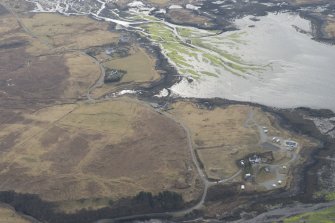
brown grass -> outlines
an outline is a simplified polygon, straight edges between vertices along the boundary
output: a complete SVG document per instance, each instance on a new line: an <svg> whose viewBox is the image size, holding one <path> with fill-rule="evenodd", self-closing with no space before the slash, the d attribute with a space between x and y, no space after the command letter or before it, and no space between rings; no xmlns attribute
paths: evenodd
<svg viewBox="0 0 335 223"><path fill-rule="evenodd" d="M148 86L151 82L159 80L161 77L159 73L155 68L156 64L156 60L153 56L146 52L146 50L134 44L129 52L129 56L121 58L113 58L107 57L106 62L103 63L104 67L111 69L118 69L123 70L127 72L123 77L120 82L105 84L101 87L92 92L95 97L99 97L107 93L128 86L140 85L141 86Z"/></svg>
<svg viewBox="0 0 335 223"><path fill-rule="evenodd" d="M23 18L22 21L27 28L36 36L45 42L58 49L58 50L71 49L85 49L89 47L102 45L118 41L118 34L108 31L108 23L98 22L85 16L78 16L74 19L73 17L69 17L51 13L41 13L29 18Z"/></svg>
<svg viewBox="0 0 335 223"><path fill-rule="evenodd" d="M329 37L331 38L335 38L335 19L328 19L326 25L325 30Z"/></svg>
<svg viewBox="0 0 335 223"><path fill-rule="evenodd" d="M182 24L180 23L185 24L185 23L190 24L199 25L204 27L208 27L212 25L211 19L207 17L200 15L198 15L191 10L185 9L173 9L168 11L167 16L172 22Z"/></svg>
<svg viewBox="0 0 335 223"><path fill-rule="evenodd" d="M92 198L115 199L134 195L141 191L157 193L163 190L170 190L182 193L186 202L193 199L201 193L196 186L196 175L188 149L185 131L173 121L157 113L149 106L142 105L138 102L125 98L107 102L88 104L52 105L54 99L59 101L66 98L75 99L86 93L88 88L100 76L100 70L96 62L78 49L109 43L117 40L117 35L107 31L108 24L97 22L86 17L79 17L75 19L54 14L37 14L31 17L23 16L22 23L26 29L21 28L12 16L5 14L0 21L0 94L2 106L0 112L0 182L0 190L13 190L17 192L39 194L43 200L58 201L61 210L72 211L84 207L97 207L106 206L108 202L97 202ZM146 84L161 77L155 69L155 60L142 48L134 46L129 57L112 60L109 65L116 69L123 69L128 71L122 83L133 83ZM36 107L30 107L29 103L40 99L50 101L51 106L35 111ZM25 110L15 110L10 108L19 105ZM86 204L76 202L79 199L87 199Z"/></svg>
<svg viewBox="0 0 335 223"><path fill-rule="evenodd" d="M46 43L39 38L43 38L43 31L51 30L50 33L61 33L68 35L67 39L77 41L76 37L72 38L72 33L77 33L79 28L83 32L85 31L85 26L94 26L93 20L83 17L79 17L82 19L70 19L66 17L58 15L48 17L47 15L40 16L36 15L31 18L24 18L29 26L36 27L38 38L33 38L30 34L25 32L11 14L5 14L0 21L0 96L3 104L13 100L17 101L16 106L20 104L27 104L27 99L37 100L42 99L52 99L59 100L64 98L73 100L85 94L90 86L100 76L100 68L91 58L80 52L52 54L54 48L50 48ZM94 41L89 40L86 42L81 40L77 43L88 45L106 43L94 35L94 30L92 27L92 31L88 31L87 38L90 39L94 38ZM116 35L111 33L110 35L103 35L106 41L115 41L110 39L111 35ZM36 52L42 53L47 55L37 57ZM47 25L53 18L56 22ZM85 34L79 33L80 38L84 38ZM96 28L100 28L101 24L97 22ZM106 23L102 28L106 28ZM69 20L73 21L70 24Z"/></svg>
<svg viewBox="0 0 335 223"><path fill-rule="evenodd" d="M192 138L197 148L197 152L204 165L207 175L212 178L219 179L230 176L239 170L235 163L236 160L254 151L261 150L257 144L259 139L257 129L255 128L244 128L243 125L249 111L250 111L250 107L244 106L231 106L225 109L217 108L213 110L200 109L190 103L176 103L173 107L172 113L184 121L189 128L192 134Z"/></svg>
<svg viewBox="0 0 335 223"><path fill-rule="evenodd" d="M66 65L69 70L69 78L63 83L65 87L64 94L65 97L75 98L84 94L88 91L88 89L99 77L101 72L98 64L90 57L82 53L72 53L66 54L64 56L66 60Z"/></svg>
<svg viewBox="0 0 335 223"><path fill-rule="evenodd" d="M17 48L7 50L5 49L1 50L0 59L0 78L3 83L0 90L7 93L4 95L8 97L33 98L58 97L64 92L64 85L61 83L68 77L68 73L64 58L60 55L40 57L38 58L32 57L25 52L25 45ZM25 40L16 40L25 42Z"/></svg>
<svg viewBox="0 0 335 223"><path fill-rule="evenodd" d="M0 38L2 39L6 38L6 34L7 35L19 29L20 29L20 27L18 23L17 23L15 18L10 14L6 14L1 16L0 25Z"/></svg>
<svg viewBox="0 0 335 223"><path fill-rule="evenodd" d="M55 106L17 117L15 124L5 124L1 126L0 137L10 137L15 133L16 139L11 143L10 150L3 151L0 161L0 166L4 167L0 173L1 184L0 189L5 190L13 189L18 192L37 193L44 199L53 201L66 202L83 198L106 197L114 199L134 195L142 190L156 193L163 190L172 190L182 193L186 200L193 199L199 191L195 190L196 173L188 168L193 167L188 149L185 133L182 128L172 121L157 113L150 108L128 99L118 99L114 101L92 104Z"/></svg>
<svg viewBox="0 0 335 223"><path fill-rule="evenodd" d="M79 53L71 53L63 55L54 55L38 57L33 57L25 52L25 45L17 48L8 50L0 50L1 54L0 55L0 82L3 82L0 86L0 97L6 98L29 99L44 99L49 98L56 99L67 98L74 99L79 97L86 93L89 86L100 76L100 70L98 65L87 56ZM24 39L17 39L17 41L27 42Z"/></svg>
<svg viewBox="0 0 335 223"><path fill-rule="evenodd" d="M183 121L189 128L200 159L203 164L208 177L216 179L221 179L232 175L240 169L236 164L236 160L240 159L249 154L257 152L264 152L259 143L259 135L258 128L254 125L248 127L244 125L249 112L253 111L255 119L260 126L267 126L271 135L294 139L299 142L308 144L310 142L301 137L296 136L289 132L284 130L277 125L275 119L268 113L261 111L260 109L242 105L233 105L226 108L216 108L212 110L203 109L199 108L194 104L186 102L178 102L172 105L173 109L170 112ZM286 155L278 152L274 154L277 162L282 161L286 158Z"/></svg>
<svg viewBox="0 0 335 223"><path fill-rule="evenodd" d="M159 73L155 70L155 63L156 59L147 53L144 49L137 46L134 46L131 51L128 57L116 59L106 63L105 66L109 68L125 70L127 71L127 74L122 78L121 83L130 82L135 82L139 83L144 82L150 82L159 79L160 77Z"/></svg>
<svg viewBox="0 0 335 223"><path fill-rule="evenodd" d="M0 223L29 223L31 222L25 219L19 215L13 210L9 208L2 206L4 207L0 207Z"/></svg>

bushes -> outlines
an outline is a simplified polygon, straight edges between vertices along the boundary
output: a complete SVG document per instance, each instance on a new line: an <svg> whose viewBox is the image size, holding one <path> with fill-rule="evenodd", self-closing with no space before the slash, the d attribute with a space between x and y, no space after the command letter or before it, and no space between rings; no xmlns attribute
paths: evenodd
<svg viewBox="0 0 335 223"><path fill-rule="evenodd" d="M162 191L164 192L161 192L157 195L153 195L149 192L140 192L133 200L135 203L150 207L154 210L163 212L166 211L171 211L179 209L183 207L184 203L183 199L181 195L174 192L166 191Z"/></svg>
<svg viewBox="0 0 335 223"><path fill-rule="evenodd" d="M182 196L174 192L164 191L156 195L153 195L149 192L140 192L135 197L129 198L125 198L109 204L112 206L96 210L82 210L74 214L68 214L57 212L57 206L53 203L41 200L37 195L25 194L21 194L10 191L3 192L0 192L0 202L5 203L13 207L16 211L30 216L42 222L57 223L61 222L64 223L79 223L77 222L86 223L93 222L102 219L115 218L130 215L165 212L177 210L184 207L184 202Z"/></svg>

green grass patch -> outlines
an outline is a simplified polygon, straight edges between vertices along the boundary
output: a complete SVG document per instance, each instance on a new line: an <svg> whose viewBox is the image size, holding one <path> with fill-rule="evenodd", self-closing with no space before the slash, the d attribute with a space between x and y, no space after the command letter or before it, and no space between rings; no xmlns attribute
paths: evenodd
<svg viewBox="0 0 335 223"><path fill-rule="evenodd" d="M173 60L178 66L179 67L183 67L181 66L186 67L192 68L194 67L186 62L179 60Z"/></svg>
<svg viewBox="0 0 335 223"><path fill-rule="evenodd" d="M209 60L212 65L219 66L223 66L223 63L220 59L213 55L206 53L205 54L204 52L203 57Z"/></svg>
<svg viewBox="0 0 335 223"><path fill-rule="evenodd" d="M224 58L228 60L236 63L239 64L247 66L251 66L243 61L242 58L239 57L229 53L226 51L222 50L217 47L214 46L209 43L206 43L203 41L202 40L193 38L192 41L193 44L203 48L205 48L217 53L218 54Z"/></svg>
<svg viewBox="0 0 335 223"><path fill-rule="evenodd" d="M178 32L180 36L188 38L191 37L192 33L192 32L191 30L186 28L182 28L178 27L177 29L177 33Z"/></svg>
<svg viewBox="0 0 335 223"><path fill-rule="evenodd" d="M199 73L193 70L189 69L181 69L180 72L184 75L189 75L195 78L199 78Z"/></svg>
<svg viewBox="0 0 335 223"><path fill-rule="evenodd" d="M214 77L218 77L219 76L215 73L204 71L200 72L205 75Z"/></svg>
<svg viewBox="0 0 335 223"><path fill-rule="evenodd" d="M317 199L321 199L320 198L325 200L328 201L334 201L335 199L335 192L329 192L322 191L314 193L313 197Z"/></svg>
<svg viewBox="0 0 335 223"><path fill-rule="evenodd" d="M228 66L235 70L239 71L243 73L246 73L247 71L247 69L237 64L233 63L230 63L226 65L228 65Z"/></svg>
<svg viewBox="0 0 335 223"><path fill-rule="evenodd" d="M235 75L240 76L241 76L241 74L237 72L235 71L237 70L232 69L232 68L225 65L224 64L224 68L228 71Z"/></svg>
<svg viewBox="0 0 335 223"><path fill-rule="evenodd" d="M227 38L232 39L240 39L244 34L245 36L246 32L236 32L232 33L228 35L227 34Z"/></svg>
<svg viewBox="0 0 335 223"><path fill-rule="evenodd" d="M146 30L153 40L159 42L169 58L179 67L180 72L191 74L193 76L205 75L209 76L218 77L217 73L205 71L196 71L189 59L194 60L200 63L210 64L218 68L223 68L235 75L241 76L241 73L246 73L250 70L255 72L260 70L258 66L247 64L238 56L232 54L225 50L220 49L217 45L199 38L201 35L188 28L180 27L177 28L177 32L183 37L188 38L192 41L192 45L202 48L203 49L194 48L184 43L175 34L173 29L161 23L155 22L140 26ZM226 39L238 41L241 36L245 34L244 32L237 32L227 35ZM199 58L199 54L202 54L202 62ZM221 40L219 44L224 44L221 36ZM205 49L212 51L213 52L206 52Z"/></svg>
<svg viewBox="0 0 335 223"><path fill-rule="evenodd" d="M327 201L331 201L335 200L335 192L332 192L327 194L326 193L325 198Z"/></svg>
<svg viewBox="0 0 335 223"><path fill-rule="evenodd" d="M153 40L158 41L168 42L169 41L177 41L177 39L172 30L169 28L158 23L152 23L148 24L141 26L143 28L148 32Z"/></svg>
<svg viewBox="0 0 335 223"><path fill-rule="evenodd" d="M302 222L307 223L334 223L335 221L335 205L334 207L328 208L321 211L311 212L304 213L302 214L291 217L288 218L284 220L284 223L298 223Z"/></svg>

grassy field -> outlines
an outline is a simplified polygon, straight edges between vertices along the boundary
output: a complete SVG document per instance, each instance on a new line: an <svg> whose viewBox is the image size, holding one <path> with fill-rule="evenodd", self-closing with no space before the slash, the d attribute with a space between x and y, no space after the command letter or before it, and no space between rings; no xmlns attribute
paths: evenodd
<svg viewBox="0 0 335 223"><path fill-rule="evenodd" d="M335 19L329 19L326 24L325 30L327 34L328 34L330 38L335 38Z"/></svg>
<svg viewBox="0 0 335 223"><path fill-rule="evenodd" d="M23 111L2 107L1 112L0 148L1 152L0 165L1 190L14 190L18 192L39 194L42 199L57 202L61 211L71 212L83 208L99 208L108 205L109 201L134 195L141 191L156 193L166 190L172 190L181 193L186 201L198 196L200 192L195 186L196 175L193 170L184 131L178 125L139 103L126 99L122 99L111 102L92 104L79 104L55 105L38 110L32 109ZM5 14L0 21L1 59L0 79L7 84L0 86L2 100L15 98L23 101L21 106L28 108L27 102L35 98L48 99L77 98L86 93L88 88L100 75L99 65L92 59L77 49L115 42L118 35L106 31L108 25L83 17L75 19L54 14L38 14L32 17L23 17L21 26L11 14ZM128 72L122 83L147 83L161 77L155 69L155 59L140 47L134 46L129 56L124 58L111 60L106 66L115 69L123 69ZM15 106L20 105L15 100Z"/></svg>
<svg viewBox="0 0 335 223"><path fill-rule="evenodd" d="M185 133L182 128L169 119L165 118L148 107L130 99L124 98L102 103L55 106L43 109L36 112L19 114L8 123L1 125L0 138L7 147L3 146L0 161L1 173L0 171L1 190L14 190L18 192L39 194L43 199L59 202L67 211L76 210L75 202L68 202L81 199L102 198L116 199L134 195L141 191L146 191L157 193L163 190L170 190L182 193L186 200L192 200L199 192L195 187L196 176L188 149ZM101 199L96 204L101 207ZM71 209L69 204L74 204Z"/></svg>
<svg viewBox="0 0 335 223"><path fill-rule="evenodd" d="M156 69L156 59L151 55L143 48L135 44L131 46L128 56L119 58L113 58L107 55L98 55L98 58L103 58L104 62L102 63L104 67L110 69L114 69L126 71L126 73L120 81L116 83L109 83L97 88L92 92L95 97L99 97L109 92L118 90L119 89L127 87L140 86L149 86L149 84L160 79L161 77L160 73Z"/></svg>
<svg viewBox="0 0 335 223"><path fill-rule="evenodd" d="M73 17L64 16L52 13L40 13L42 14L37 14L32 17L26 17L22 18L22 22L28 30L42 41L48 44L57 50L60 51L72 49L85 49L89 47L102 45L118 41L119 34L108 31L108 23L98 22L85 16L78 16L74 19Z"/></svg>
<svg viewBox="0 0 335 223"><path fill-rule="evenodd" d="M2 98L2 103L8 103L8 100L16 100L15 105L25 106L27 99L39 100L50 99L55 101L64 100L75 100L85 95L88 89L100 76L100 68L96 61L82 52L81 49L98 45L115 42L118 38L118 34L107 31L108 24L95 21L86 17L79 17L75 19L68 17L55 14L39 14L29 17L20 14L18 21L12 14L9 13L0 15L1 19L0 24L0 83L0 98Z"/></svg>
<svg viewBox="0 0 335 223"><path fill-rule="evenodd" d="M137 46L134 46L131 51L129 56L124 58L115 59L108 62L104 65L109 68L114 69L118 69L127 71L127 74L122 78L121 83L131 82L135 82L139 83L144 82L151 82L159 79L160 75L155 68L155 64L156 60L153 56L149 55L144 49Z"/></svg>
<svg viewBox="0 0 335 223"><path fill-rule="evenodd" d="M238 159L249 153L261 150L257 144L259 139L256 128L244 128L243 124L251 108L244 106L232 106L226 109L216 108L213 110L200 109L190 103L175 103L173 107L172 113L185 122L189 128L192 134L192 138L197 149L197 152L208 176L215 179L220 179L234 174L239 169L235 162Z"/></svg>
<svg viewBox="0 0 335 223"><path fill-rule="evenodd" d="M4 207L0 207L0 223L29 223L31 222L27 220L18 215L16 212L8 208L3 206Z"/></svg>
<svg viewBox="0 0 335 223"><path fill-rule="evenodd" d="M88 89L100 76L100 62L85 54L83 50L106 44L116 43L119 34L108 32L108 24L82 17L73 18L54 14L37 14L29 17L19 13L19 21L11 14L0 14L0 117L0 190L13 190L17 192L37 194L43 199L57 203L61 211L72 212L82 208L99 208L108 205L109 201L135 195L142 190L156 194L164 190L175 191L182 194L185 200L189 201L199 196L201 188L196 187L196 175L190 155L184 130L172 120L166 118L142 103L128 98L116 99L110 102L92 103L78 103L76 99L86 94ZM159 72L155 69L156 60L142 48L133 44L129 56L121 58L113 58L103 65L115 69L123 69L127 71L121 84L146 84L160 78Z"/></svg>
<svg viewBox="0 0 335 223"><path fill-rule="evenodd" d="M28 99L45 98L60 99L64 98L73 99L77 98L85 94L88 88L100 75L100 70L98 65L88 56L78 53L72 53L49 55L38 57L34 57L26 52L26 45L21 46L10 50L1 50L0 60L0 64L2 68L0 71L0 80L7 84L0 86L1 96L7 98ZM8 41L29 44L26 38L17 38Z"/></svg>
<svg viewBox="0 0 335 223"><path fill-rule="evenodd" d="M173 22L179 24L177 23L185 24L185 23L199 26L206 27L210 27L214 24L213 23L209 17L206 17L202 15L200 15L196 13L195 14L193 10L183 9L170 9L167 14L166 16Z"/></svg>
<svg viewBox="0 0 335 223"><path fill-rule="evenodd" d="M79 52L64 54L64 57L66 61L66 65L68 68L69 76L63 85L65 85L64 94L68 97L74 98L82 95L86 93L88 88L99 78L101 72L100 68L92 58L84 54Z"/></svg>
<svg viewBox="0 0 335 223"><path fill-rule="evenodd" d="M233 105L226 108L215 108L211 110L198 107L194 104L186 102L178 102L172 105L171 113L183 121L187 125L190 130L196 150L200 159L203 164L208 177L216 179L220 179L231 176L240 169L236 164L236 160L240 159L249 154L257 152L265 152L259 143L259 130L253 123L250 127L247 123L248 117L252 111L253 118L259 126L266 126L272 135L293 139L307 145L310 142L301 137L284 130L278 126L276 120L268 113L261 111L260 109L242 105ZM277 162L284 162L287 158L285 153L278 152L274 154Z"/></svg>
<svg viewBox="0 0 335 223"><path fill-rule="evenodd" d="M330 223L335 222L335 207L331 207L320 211L310 212L302 214L288 218L284 220L284 223L298 223L302 222L307 223Z"/></svg>

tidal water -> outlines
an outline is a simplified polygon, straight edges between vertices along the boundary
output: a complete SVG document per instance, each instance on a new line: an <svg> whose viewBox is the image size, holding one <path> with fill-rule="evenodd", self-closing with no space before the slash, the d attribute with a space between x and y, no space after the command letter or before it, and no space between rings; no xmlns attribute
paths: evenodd
<svg viewBox="0 0 335 223"><path fill-rule="evenodd" d="M210 98L217 97L240 101L248 101L274 107L287 108L299 107L324 108L335 111L335 46L333 46L318 42L312 39L310 22L302 18L297 14L285 13L271 13L265 16L255 18L248 16L235 21L238 31L226 32L218 36L203 39L209 46L217 48L241 58L244 62L266 67L265 71L246 72L242 75L237 75L220 68L218 77L203 75L197 80L190 83L185 79L171 87L172 94L179 97ZM125 27L136 25L136 21L130 22L124 18L108 18L100 14L105 10L107 0L26 0L36 4L35 12L56 12L68 15L90 15L97 19L116 23ZM136 1L129 5L132 11L150 10L142 2ZM220 40L226 39L233 34L238 36L233 47ZM204 64L201 70L208 70L219 69L208 64ZM193 64L199 65L196 59ZM117 14L117 9L112 13ZM217 4L221 4L219 0Z"/></svg>
<svg viewBox="0 0 335 223"><path fill-rule="evenodd" d="M249 101L275 107L286 108L298 107L302 106L316 108L326 108L335 111L335 47L313 40L311 34L311 23L295 14L285 13L280 13L256 18L257 21L250 16L235 20L235 23L240 30L229 32L222 34L222 38L233 33L239 33L239 41L234 48L230 48L224 44L215 46L240 56L243 60L260 65L269 65L266 71L241 77L228 72L218 77L211 77L203 76L199 80L189 83L185 80L175 85L171 88L173 93L179 96L186 97L209 98L216 97L242 101Z"/></svg>

